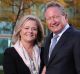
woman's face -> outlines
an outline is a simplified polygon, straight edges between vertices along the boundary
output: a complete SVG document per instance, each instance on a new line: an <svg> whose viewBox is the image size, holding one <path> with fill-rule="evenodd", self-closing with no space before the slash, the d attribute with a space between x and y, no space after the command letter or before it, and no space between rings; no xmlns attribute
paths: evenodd
<svg viewBox="0 0 80 74"><path fill-rule="evenodd" d="M36 40L38 31L37 25L35 21L33 20L29 20L25 21L22 27L20 32L21 40L21 41L34 42Z"/></svg>

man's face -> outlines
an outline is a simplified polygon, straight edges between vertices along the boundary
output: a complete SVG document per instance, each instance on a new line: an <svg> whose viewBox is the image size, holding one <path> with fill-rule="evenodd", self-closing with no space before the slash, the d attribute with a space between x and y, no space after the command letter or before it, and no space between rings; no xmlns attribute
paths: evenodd
<svg viewBox="0 0 80 74"><path fill-rule="evenodd" d="M61 10L60 12L59 8L55 7L50 7L45 11L45 15L46 21L48 25L48 27L52 32L57 33L61 32L64 27L67 23L67 20L66 15L62 15Z"/></svg>

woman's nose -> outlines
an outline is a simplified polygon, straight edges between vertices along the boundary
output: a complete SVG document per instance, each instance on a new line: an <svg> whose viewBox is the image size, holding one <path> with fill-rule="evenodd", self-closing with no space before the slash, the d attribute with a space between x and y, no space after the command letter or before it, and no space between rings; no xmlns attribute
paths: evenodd
<svg viewBox="0 0 80 74"><path fill-rule="evenodd" d="M32 32L33 31L31 27L29 30L29 32Z"/></svg>

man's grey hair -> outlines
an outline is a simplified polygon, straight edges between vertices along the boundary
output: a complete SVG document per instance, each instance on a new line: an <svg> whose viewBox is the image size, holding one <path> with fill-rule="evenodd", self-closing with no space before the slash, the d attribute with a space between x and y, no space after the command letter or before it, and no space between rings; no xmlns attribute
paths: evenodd
<svg viewBox="0 0 80 74"><path fill-rule="evenodd" d="M65 15L66 13L66 12L63 5L58 2L54 1L50 1L52 2L48 2L45 7L44 12L45 13L48 8L51 7L55 7L59 8L60 12L61 10L62 15Z"/></svg>

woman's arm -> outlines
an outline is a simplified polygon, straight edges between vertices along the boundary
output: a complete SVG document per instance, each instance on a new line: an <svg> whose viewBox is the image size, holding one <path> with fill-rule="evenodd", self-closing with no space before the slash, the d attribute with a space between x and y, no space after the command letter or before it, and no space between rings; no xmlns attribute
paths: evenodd
<svg viewBox="0 0 80 74"><path fill-rule="evenodd" d="M4 74L17 74L16 70L16 66L14 62L14 60L12 56L13 55L8 48L7 48L4 53L3 64L3 66ZM11 54L12 54L12 55L11 56Z"/></svg>

